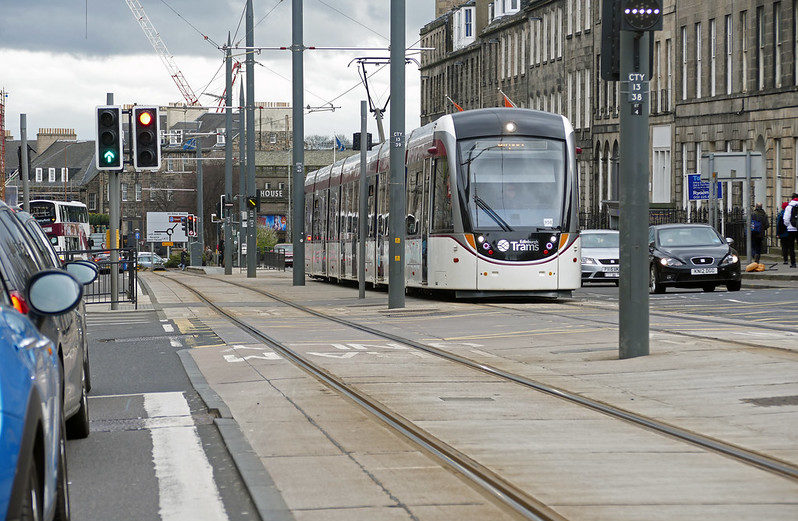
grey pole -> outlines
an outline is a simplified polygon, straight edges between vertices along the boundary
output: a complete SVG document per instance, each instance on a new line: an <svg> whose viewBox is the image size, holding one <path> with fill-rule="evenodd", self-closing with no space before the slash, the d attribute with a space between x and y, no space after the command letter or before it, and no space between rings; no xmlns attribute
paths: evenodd
<svg viewBox="0 0 798 521"><path fill-rule="evenodd" d="M20 170L22 179L23 191L23 207L24 211L30 213L30 208L29 204L30 200L30 194L29 179L30 175L29 168L27 132L26 121L26 114L20 114L21 151L21 161Z"/></svg>
<svg viewBox="0 0 798 521"><path fill-rule="evenodd" d="M405 0L391 0L390 7L390 64L391 111L390 124L389 231L389 309L405 307L405 218L406 214L405 189L405 49L406 11Z"/></svg>
<svg viewBox="0 0 798 521"><path fill-rule="evenodd" d="M360 176L358 207L358 276L359 298L364 299L366 294L365 289L365 270L366 242L368 230L368 209L367 200L368 196L367 173L367 159L368 143L367 128L368 106L367 101L361 100L361 107Z"/></svg>
<svg viewBox="0 0 798 521"><path fill-rule="evenodd" d="M751 212L752 202L750 194L751 173L752 165L752 160L750 151L746 151L746 164L745 183L743 189L743 198L745 206L746 228L746 246L747 258L749 265L753 260L752 252L751 221Z"/></svg>
<svg viewBox="0 0 798 521"><path fill-rule="evenodd" d="M649 164L649 98L648 91L650 68L648 53L650 33L643 33L642 37L636 38L635 33L622 30L620 34L620 78L630 94L628 101L620 104L620 217L619 222L620 240L619 321L619 358L625 359L649 354L649 304L648 287L649 277L648 242L649 202L648 198ZM631 102L631 83L642 79L642 97L640 102Z"/></svg>
<svg viewBox="0 0 798 521"><path fill-rule="evenodd" d="M243 82L240 83L239 120L239 203L239 261L238 265L240 270L244 266L245 258L243 245L246 238L244 225L245 221L243 217L246 210L246 202L245 200L247 192L246 187L246 153L245 130L245 112L244 114L245 99Z"/></svg>
<svg viewBox="0 0 798 521"><path fill-rule="evenodd" d="M294 259L293 264L293 286L305 286L305 232L304 213L305 203L304 180L305 176L304 167L304 120L303 107L304 103L303 40L303 0L292 0L292 52L293 120L292 156L293 166L292 222Z"/></svg>
<svg viewBox="0 0 798 521"><path fill-rule="evenodd" d="M246 56L246 94L247 98L246 113L247 126L246 130L247 138L247 194L251 197L256 197L255 174L255 146L254 123L254 51L250 49L254 46L254 21L252 0L247 0L246 15L246 44L249 49ZM247 278L255 278L258 258L256 241L257 221L256 209L248 207L247 250Z"/></svg>
<svg viewBox="0 0 798 521"><path fill-rule="evenodd" d="M232 62L230 33L228 33L228 38L226 54L226 94L225 99L226 107L225 140L225 205L232 203L233 170L232 159L233 150L232 139L232 127L233 123L232 106ZM224 259L225 275L232 275L232 249L233 245L232 236L232 207L224 207L219 209L224 218Z"/></svg>
<svg viewBox="0 0 798 521"><path fill-rule="evenodd" d="M119 282L118 278L119 262L119 244L117 238L119 234L119 228L121 217L121 180L119 171L109 171L109 219L111 263L110 267L111 287L111 310L118 310L119 292ZM113 105L114 96L113 93L107 93L106 105Z"/></svg>
<svg viewBox="0 0 798 521"><path fill-rule="evenodd" d="M197 136L196 140L197 174L197 241L199 244L200 253L199 254L200 262L205 248L204 235L204 182L201 140Z"/></svg>
<svg viewBox="0 0 798 521"><path fill-rule="evenodd" d="M713 228L717 229L717 208L718 204L717 193L717 177L714 168L714 154L710 153L709 156L710 194L710 206L709 210L710 224Z"/></svg>

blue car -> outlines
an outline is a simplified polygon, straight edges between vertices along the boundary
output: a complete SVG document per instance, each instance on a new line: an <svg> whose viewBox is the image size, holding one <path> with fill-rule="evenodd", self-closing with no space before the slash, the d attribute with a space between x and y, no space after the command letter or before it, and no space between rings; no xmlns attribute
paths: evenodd
<svg viewBox="0 0 798 521"><path fill-rule="evenodd" d="M31 277L24 293L12 292L7 289L8 272L16 267L0 263L0 519L27 521L68 521L70 517L66 460L66 436L61 394L62 368L53 343L39 332L23 312L32 317L65 314L76 307L82 296L82 286L74 276L63 270L47 270L38 272Z"/></svg>

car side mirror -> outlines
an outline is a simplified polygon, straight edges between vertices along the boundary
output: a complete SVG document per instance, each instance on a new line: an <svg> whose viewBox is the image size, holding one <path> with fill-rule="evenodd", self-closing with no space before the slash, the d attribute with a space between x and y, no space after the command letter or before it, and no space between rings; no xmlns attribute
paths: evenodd
<svg viewBox="0 0 798 521"><path fill-rule="evenodd" d="M731 238L728 237L725 239L727 244L730 245L734 243L734 240Z"/></svg>
<svg viewBox="0 0 798 521"><path fill-rule="evenodd" d="M64 269L70 274L79 282L84 285L90 284L96 280L99 270L96 264L90 261L81 260L81 261L68 262L64 265Z"/></svg>
<svg viewBox="0 0 798 521"><path fill-rule="evenodd" d="M28 283L27 291L29 308L35 313L41 315L59 315L69 312L77 306L83 296L83 287L74 276L63 270L44 270L33 275Z"/></svg>

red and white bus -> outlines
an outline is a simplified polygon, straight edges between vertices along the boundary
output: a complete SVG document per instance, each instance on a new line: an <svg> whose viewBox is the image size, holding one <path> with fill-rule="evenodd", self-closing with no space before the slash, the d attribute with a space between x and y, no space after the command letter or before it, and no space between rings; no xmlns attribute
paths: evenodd
<svg viewBox="0 0 798 521"><path fill-rule="evenodd" d="M56 250L63 251L85 250L89 248L88 240L90 233L87 206L81 202L77 201L70 202L47 200L32 200L30 204L30 212L42 227Z"/></svg>

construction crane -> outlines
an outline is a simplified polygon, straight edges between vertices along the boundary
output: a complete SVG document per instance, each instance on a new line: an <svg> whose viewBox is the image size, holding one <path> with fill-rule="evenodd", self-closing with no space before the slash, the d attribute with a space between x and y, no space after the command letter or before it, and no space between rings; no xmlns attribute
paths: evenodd
<svg viewBox="0 0 798 521"><path fill-rule="evenodd" d="M189 85L183 74L176 64L173 57L169 52L167 47L147 15L141 3L137 0L125 0L125 1L161 60L186 101L188 105L198 105L198 99L194 92Z"/></svg>

